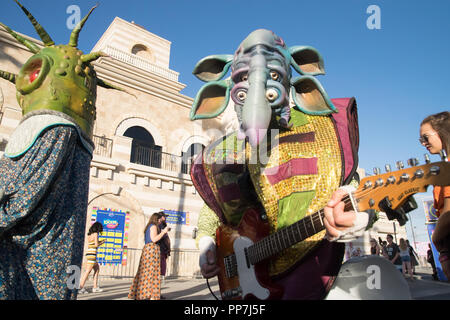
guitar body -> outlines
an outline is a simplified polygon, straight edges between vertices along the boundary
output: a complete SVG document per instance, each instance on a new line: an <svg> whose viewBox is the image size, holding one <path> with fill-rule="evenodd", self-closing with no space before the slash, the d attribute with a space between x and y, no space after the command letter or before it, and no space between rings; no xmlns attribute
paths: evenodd
<svg viewBox="0 0 450 320"><path fill-rule="evenodd" d="M216 251L217 263L221 270L218 276L219 287L223 300L231 300L254 299L264 300L271 299L280 299L283 293L282 287L272 283L269 275L268 260L263 261L254 265L247 262L246 255L246 249L252 245L257 241L268 236L270 232L270 228L267 222L262 220L258 211L253 209L249 209L245 213L237 229L222 225L216 231L216 240L217 246ZM235 254L235 260L229 258Z"/></svg>

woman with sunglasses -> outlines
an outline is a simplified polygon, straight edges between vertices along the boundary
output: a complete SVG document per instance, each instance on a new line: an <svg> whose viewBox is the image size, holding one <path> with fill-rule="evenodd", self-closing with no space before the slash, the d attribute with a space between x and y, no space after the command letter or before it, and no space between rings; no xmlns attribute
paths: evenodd
<svg viewBox="0 0 450 320"><path fill-rule="evenodd" d="M432 236L432 240L440 254L439 260L446 277L450 282L450 185L448 186L434 186L433 194L434 198L434 205L438 219L435 229ZM446 111L435 114L429 116L422 121L420 128L420 135L419 142L424 145L431 154L439 154L443 149L448 160L448 154L450 151L450 112Z"/></svg>

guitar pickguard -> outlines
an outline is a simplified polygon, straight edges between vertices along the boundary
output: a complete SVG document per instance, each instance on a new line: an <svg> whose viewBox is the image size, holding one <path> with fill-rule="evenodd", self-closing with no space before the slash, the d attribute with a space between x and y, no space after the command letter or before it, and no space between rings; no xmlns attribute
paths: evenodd
<svg viewBox="0 0 450 320"><path fill-rule="evenodd" d="M270 291L266 288L262 287L258 280L255 272L255 268L252 264L248 262L246 255L246 248L250 247L254 243L249 238L245 237L239 237L234 241L233 246L236 257L237 269L241 291L243 298L249 294L254 295L258 299L262 300L266 300L270 295Z"/></svg>
<svg viewBox="0 0 450 320"><path fill-rule="evenodd" d="M273 283L270 278L268 271L268 261L264 261L257 264L248 266L245 250L247 248L259 240L269 235L270 228L267 222L262 220L258 211L254 209L248 209L245 213L237 229L223 225L216 230L216 241L217 249L216 251L217 263L220 269L218 277L219 286L223 300L236 299L279 299L283 294L283 288Z"/></svg>

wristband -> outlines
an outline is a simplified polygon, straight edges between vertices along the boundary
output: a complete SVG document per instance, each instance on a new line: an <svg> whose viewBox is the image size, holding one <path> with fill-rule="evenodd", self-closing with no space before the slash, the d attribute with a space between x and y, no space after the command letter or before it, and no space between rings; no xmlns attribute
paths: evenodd
<svg viewBox="0 0 450 320"><path fill-rule="evenodd" d="M201 268L203 264L208 263L206 255L207 251L210 250L214 252L215 255L215 243L213 238L209 236L203 236L199 241L199 264L200 268Z"/></svg>

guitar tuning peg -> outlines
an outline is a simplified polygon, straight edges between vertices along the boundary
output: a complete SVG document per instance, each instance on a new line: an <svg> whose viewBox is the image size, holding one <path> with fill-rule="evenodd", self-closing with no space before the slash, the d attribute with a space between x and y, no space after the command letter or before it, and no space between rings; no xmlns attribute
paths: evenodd
<svg viewBox="0 0 450 320"><path fill-rule="evenodd" d="M386 164L385 167L385 169L387 173L391 172L391 166L388 164Z"/></svg>
<svg viewBox="0 0 450 320"><path fill-rule="evenodd" d="M431 162L428 154L424 154L424 158L426 163L429 164Z"/></svg>
<svg viewBox="0 0 450 320"><path fill-rule="evenodd" d="M408 162L407 160L409 166L413 167L418 165L419 163L418 159L416 158L410 158L409 160L408 158Z"/></svg>
<svg viewBox="0 0 450 320"><path fill-rule="evenodd" d="M397 169L400 170L404 168L404 165L402 161L397 161L396 164Z"/></svg>
<svg viewBox="0 0 450 320"><path fill-rule="evenodd" d="M376 175L379 175L380 173L380 168L376 167L373 169L373 173Z"/></svg>

